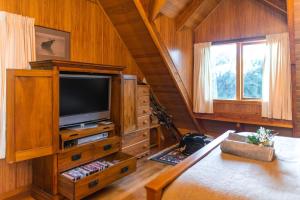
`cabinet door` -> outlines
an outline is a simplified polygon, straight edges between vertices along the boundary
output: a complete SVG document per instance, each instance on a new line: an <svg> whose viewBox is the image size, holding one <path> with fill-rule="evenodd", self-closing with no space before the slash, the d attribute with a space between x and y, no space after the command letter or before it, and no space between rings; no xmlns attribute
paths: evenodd
<svg viewBox="0 0 300 200"><path fill-rule="evenodd" d="M51 70L7 70L7 111L6 115L7 125L7 162L15 162L53 154L57 150L58 144L58 75Z"/></svg>
<svg viewBox="0 0 300 200"><path fill-rule="evenodd" d="M133 131L137 129L137 116L136 101L137 85L137 81L136 76L133 76L127 75L125 76L124 77L124 82L123 84L124 88L123 95L124 93L123 100L123 113L124 111L123 120L123 132L126 133Z"/></svg>

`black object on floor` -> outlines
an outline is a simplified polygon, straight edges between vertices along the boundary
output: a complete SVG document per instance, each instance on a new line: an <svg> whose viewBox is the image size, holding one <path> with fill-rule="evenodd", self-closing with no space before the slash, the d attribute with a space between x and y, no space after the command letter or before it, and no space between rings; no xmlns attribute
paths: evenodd
<svg viewBox="0 0 300 200"><path fill-rule="evenodd" d="M214 139L208 136L196 134L186 134L182 139L180 143L162 151L150 157L149 159L155 161L160 162L171 165L175 165L179 163L193 153L200 149L204 146L209 143Z"/></svg>

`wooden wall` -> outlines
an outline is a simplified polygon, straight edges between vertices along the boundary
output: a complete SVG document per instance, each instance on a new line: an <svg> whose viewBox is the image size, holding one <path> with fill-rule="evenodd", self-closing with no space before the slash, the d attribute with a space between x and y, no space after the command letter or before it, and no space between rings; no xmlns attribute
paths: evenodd
<svg viewBox="0 0 300 200"><path fill-rule="evenodd" d="M261 3L256 0L223 0L213 12L195 29L195 42L219 41L240 38L244 38L264 35L274 33L287 32L287 17L280 13L274 9Z"/></svg>
<svg viewBox="0 0 300 200"><path fill-rule="evenodd" d="M218 6L195 30L195 43L201 42L220 41L259 36L275 33L288 32L287 16L264 4L256 0L223 0ZM236 121L245 121L250 120L262 123L276 123L289 126L290 122L283 121L283 122L262 119L260 116L260 111L257 105L246 104L242 106L235 102L225 103L223 100L221 107L214 103L215 107L215 114L209 117L196 114L200 117L199 122L210 132L220 134L226 130L234 128L235 130L239 124L234 123L206 120L204 119L210 119L223 118L219 116L223 116L224 121L229 120L230 117ZM280 131L281 135L292 136L292 128L278 128L272 127L270 128ZM242 125L242 129L249 131L253 130L258 126L248 125Z"/></svg>
<svg viewBox="0 0 300 200"><path fill-rule="evenodd" d="M187 29L180 31L176 31L175 24L175 20L161 14L155 21L156 26L158 31L159 31L160 35L168 49L173 61L188 92L190 98L192 98L193 72L193 32L191 29Z"/></svg>
<svg viewBox="0 0 300 200"><path fill-rule="evenodd" d="M38 25L61 30L66 31L71 33L71 60L76 61L88 62L106 64L128 66L124 73L133 74L137 74L140 78L142 76L138 69L136 64L114 28L100 7L96 4L94 0L0 0L0 10L6 11L36 18L36 25ZM4 160L0 160L0 200L3 195L14 191L23 187L31 184L32 180L31 173L31 162L22 162L18 164L8 165Z"/></svg>
<svg viewBox="0 0 300 200"><path fill-rule="evenodd" d="M296 67L296 71L295 69L296 75L295 82L294 107L294 111L295 111L294 115L295 119L294 118L295 129L294 134L298 137L300 137L300 88L299 90L300 86L300 11L299 13L300 7L300 0L293 0L289 1L294 3L294 25L295 35L294 33L295 39L295 47Z"/></svg>

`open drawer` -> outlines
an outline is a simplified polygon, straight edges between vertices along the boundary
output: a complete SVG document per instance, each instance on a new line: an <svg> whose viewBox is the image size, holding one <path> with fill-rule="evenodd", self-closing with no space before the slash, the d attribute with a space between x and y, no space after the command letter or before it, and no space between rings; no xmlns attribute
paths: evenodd
<svg viewBox="0 0 300 200"><path fill-rule="evenodd" d="M58 168L59 172L61 172L75 167L91 161L101 157L103 157L119 151L120 149L120 137L116 136L114 136L106 139L76 147L69 150L66 150L59 154L58 155Z"/></svg>
<svg viewBox="0 0 300 200"><path fill-rule="evenodd" d="M136 169L136 158L121 152L119 152L103 158L101 160L112 162L115 164L109 167L104 170L88 176L76 181L73 181L60 174L58 180L58 190L60 194L72 200L75 199L80 199L85 197L101 189L115 181L135 171Z"/></svg>

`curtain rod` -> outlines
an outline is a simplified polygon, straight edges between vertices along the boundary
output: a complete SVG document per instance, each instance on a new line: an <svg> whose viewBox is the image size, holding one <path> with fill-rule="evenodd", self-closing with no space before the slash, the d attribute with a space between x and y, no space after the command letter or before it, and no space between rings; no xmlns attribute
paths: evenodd
<svg viewBox="0 0 300 200"><path fill-rule="evenodd" d="M242 42L256 40L262 40L266 39L266 36L257 36L253 37L247 37L234 39L226 40L214 41L213 40L212 45L224 44L231 43Z"/></svg>

